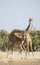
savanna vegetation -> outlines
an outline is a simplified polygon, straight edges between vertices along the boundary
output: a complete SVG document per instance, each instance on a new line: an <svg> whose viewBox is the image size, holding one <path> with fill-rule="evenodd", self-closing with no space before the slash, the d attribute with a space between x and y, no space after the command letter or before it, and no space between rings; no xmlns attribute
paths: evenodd
<svg viewBox="0 0 40 65"><path fill-rule="evenodd" d="M9 47L10 46L10 43L9 43L9 37L8 37L9 36L9 33L6 31L5 30L0 30L0 50L5 51L8 50ZM31 38L32 38L32 43L33 43L33 46L35 46L36 45L38 50L38 47L40 47L40 30L39 31L32 31L30 32ZM33 48L34 48L34 47Z"/></svg>

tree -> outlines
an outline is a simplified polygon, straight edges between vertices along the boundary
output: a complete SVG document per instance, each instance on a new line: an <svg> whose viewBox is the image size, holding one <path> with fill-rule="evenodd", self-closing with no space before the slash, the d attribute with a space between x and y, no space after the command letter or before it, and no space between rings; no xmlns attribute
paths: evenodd
<svg viewBox="0 0 40 65"><path fill-rule="evenodd" d="M8 44L9 40L8 36L8 32L4 30L0 30L0 49L5 50L8 48Z"/></svg>

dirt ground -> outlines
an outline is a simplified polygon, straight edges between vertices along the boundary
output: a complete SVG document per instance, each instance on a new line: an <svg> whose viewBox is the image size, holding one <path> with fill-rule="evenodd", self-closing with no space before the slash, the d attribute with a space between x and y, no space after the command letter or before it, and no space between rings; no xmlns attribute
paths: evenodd
<svg viewBox="0 0 40 65"><path fill-rule="evenodd" d="M23 51L22 55L17 52L15 52L12 54L9 53L9 54L6 52L0 52L0 65L40 65L40 52L33 52L34 53L34 57L31 51L30 53L29 51L29 55L25 57L25 53ZM7 55L8 55L8 56L7 57Z"/></svg>
<svg viewBox="0 0 40 65"><path fill-rule="evenodd" d="M29 60L24 61L24 60L19 61L21 60L17 61L12 61L12 60L7 62L1 61L0 60L0 65L40 65L40 59L34 59L36 60L33 59L31 59Z"/></svg>

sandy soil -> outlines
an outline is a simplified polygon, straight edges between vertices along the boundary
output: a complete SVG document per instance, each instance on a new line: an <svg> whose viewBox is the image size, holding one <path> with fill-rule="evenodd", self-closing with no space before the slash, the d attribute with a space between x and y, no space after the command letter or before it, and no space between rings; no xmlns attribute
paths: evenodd
<svg viewBox="0 0 40 65"><path fill-rule="evenodd" d="M31 51L30 53L29 51L29 56L28 53L26 57L24 51L21 55L19 52L15 52L12 54L9 52L10 53L6 52L0 52L0 65L40 65L40 52L33 52L34 53L34 57Z"/></svg>
<svg viewBox="0 0 40 65"><path fill-rule="evenodd" d="M23 60L22 58L21 62L19 58L19 61L13 61L11 60L7 62L1 61L0 60L0 65L40 65L40 59L34 59L36 60L33 59L27 60L27 58L25 62L24 60L26 59ZM16 60L17 60L17 59L16 58Z"/></svg>

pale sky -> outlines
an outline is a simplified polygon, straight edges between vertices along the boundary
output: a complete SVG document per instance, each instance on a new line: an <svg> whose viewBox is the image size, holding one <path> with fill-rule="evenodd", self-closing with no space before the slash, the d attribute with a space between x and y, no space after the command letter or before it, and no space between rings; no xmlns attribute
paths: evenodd
<svg viewBox="0 0 40 65"><path fill-rule="evenodd" d="M35 25L33 26L37 28L35 29L40 29L40 0L0 0L0 29L4 29L8 31L11 31L15 29L25 30L28 24L28 22L29 18L33 18L33 23L31 24Z"/></svg>

